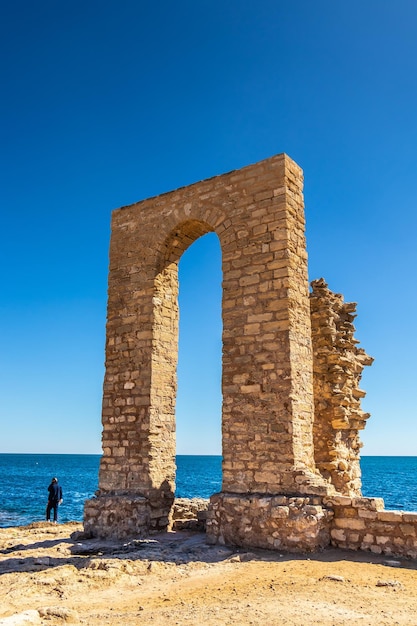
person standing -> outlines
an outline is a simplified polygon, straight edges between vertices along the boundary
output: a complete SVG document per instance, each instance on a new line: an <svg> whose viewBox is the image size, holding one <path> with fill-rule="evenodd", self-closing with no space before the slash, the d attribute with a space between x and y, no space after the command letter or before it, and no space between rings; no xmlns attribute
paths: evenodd
<svg viewBox="0 0 417 626"><path fill-rule="evenodd" d="M55 476L48 487L48 501L46 511L46 520L49 521L50 519L51 510L53 510L53 519L54 523L57 523L58 517L58 507L62 502L62 487L58 484L58 480Z"/></svg>

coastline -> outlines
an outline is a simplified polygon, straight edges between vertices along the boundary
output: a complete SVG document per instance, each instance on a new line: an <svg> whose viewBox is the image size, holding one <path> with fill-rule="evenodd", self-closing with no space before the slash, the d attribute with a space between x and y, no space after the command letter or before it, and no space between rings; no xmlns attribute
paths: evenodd
<svg viewBox="0 0 417 626"><path fill-rule="evenodd" d="M60 520L64 522L75 520L82 521L85 501L93 496L98 486L98 467L100 455L0 454L0 527L15 525L25 525L37 520L45 519L46 487L52 476L58 476L60 483L64 490L64 503L59 512ZM386 510L417 511L417 457L369 457L365 456L361 458L362 470L362 492L365 497L383 497ZM177 455L176 498L208 498L221 489L222 472L220 456Z"/></svg>
<svg viewBox="0 0 417 626"><path fill-rule="evenodd" d="M100 626L104 623L129 626L137 623L161 626L168 624L222 624L255 625L276 624L305 625L307 614L309 623L325 626L344 624L414 624L417 607L415 592L417 580L417 562L383 557L369 553L329 549L320 553L298 555L256 550L249 551L223 546L208 546L202 532L179 531L123 542L82 539L82 523L74 522L55 525L37 521L27 526L0 528L0 626L26 624L47 624L51 626L68 623Z"/></svg>

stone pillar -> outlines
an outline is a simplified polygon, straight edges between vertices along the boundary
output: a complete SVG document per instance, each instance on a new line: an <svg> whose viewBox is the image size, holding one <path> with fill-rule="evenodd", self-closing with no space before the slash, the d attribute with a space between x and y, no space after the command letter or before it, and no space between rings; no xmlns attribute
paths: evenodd
<svg viewBox="0 0 417 626"><path fill-rule="evenodd" d="M104 385L102 418L103 428L102 440L103 454L100 465L98 497L88 502L85 509L85 529L101 536L124 536L137 533L146 534L148 530L166 527L174 497L175 483L175 410L178 321L177 295L178 291L177 264L167 263L161 272L155 271L157 261L154 254L145 248L137 231L129 232L129 211L114 212L111 244L106 351L106 372Z"/></svg>
<svg viewBox="0 0 417 626"><path fill-rule="evenodd" d="M234 216L231 225L220 235L223 253L223 323L223 491L239 493L323 493L323 482L315 472L312 431L313 411L312 354L303 196L303 178L301 169L287 157L283 157L272 170L260 173L247 188L252 194L246 207ZM248 175L244 171L236 173L234 180L244 182Z"/></svg>

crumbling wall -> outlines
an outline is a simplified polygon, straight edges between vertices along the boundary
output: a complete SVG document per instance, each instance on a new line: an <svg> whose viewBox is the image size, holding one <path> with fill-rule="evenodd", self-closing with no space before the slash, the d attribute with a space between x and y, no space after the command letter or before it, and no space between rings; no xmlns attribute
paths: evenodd
<svg viewBox="0 0 417 626"><path fill-rule="evenodd" d="M247 547L259 547L297 552L306 552L325 548L331 545L342 549L359 550L401 558L417 558L417 512L385 510L383 499L377 498L334 496L319 497L255 496L245 500L231 494L216 494L212 499L210 510L208 500L198 498L190 499L183 498L175 500L172 515L172 529L204 531L207 523L209 541L215 540ZM228 524L224 524L224 515L218 511L225 506L227 511L230 505L232 515Z"/></svg>
<svg viewBox="0 0 417 626"><path fill-rule="evenodd" d="M206 528L206 522L208 513L209 499L201 498L176 498L171 513L171 517L169 529L172 530L189 530L205 532Z"/></svg>
<svg viewBox="0 0 417 626"><path fill-rule="evenodd" d="M362 348L358 348L353 321L355 317L356 303L345 303L342 295L333 293L323 279L312 281L312 291L310 295L313 354L314 416L313 435L316 466L324 477L331 481L338 493L349 496L361 496L360 450L362 446L358 432L364 428L369 415L361 410L361 400L366 393L358 387L364 367L372 364L373 360Z"/></svg>
<svg viewBox="0 0 417 626"><path fill-rule="evenodd" d="M351 498L344 496L333 496L324 499L324 504L334 511L330 529L331 539L331 545L344 549L369 551L373 553L412 558L417 558L417 512L412 512L393 510L384 510L384 503L382 498Z"/></svg>

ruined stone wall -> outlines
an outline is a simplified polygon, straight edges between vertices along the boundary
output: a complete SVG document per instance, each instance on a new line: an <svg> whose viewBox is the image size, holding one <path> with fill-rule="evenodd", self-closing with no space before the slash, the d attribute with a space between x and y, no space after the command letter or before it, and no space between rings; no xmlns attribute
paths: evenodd
<svg viewBox="0 0 417 626"><path fill-rule="evenodd" d="M345 549L370 551L371 553L417 558L417 513L393 510L384 510L384 501L380 498L362 498L336 497L324 498L325 506L331 507L334 513L330 528L331 545Z"/></svg>
<svg viewBox="0 0 417 626"><path fill-rule="evenodd" d="M103 447L97 496L85 503L84 526L89 535L122 538L171 527L201 527L206 518L207 541L300 552L317 550L330 545L417 558L417 513L384 511L382 499L360 498L359 434L368 416L359 408L364 392L358 387L363 368L373 360L355 344L353 320L356 306L330 291L323 280L314 281L309 299L301 169L285 155L278 155L254 165L114 211L112 219L106 348L106 369L103 398ZM190 244L206 232L216 232L221 244L223 279L223 407L222 411L223 489L206 503L179 503L173 508L175 484L175 407L178 340L178 260Z"/></svg>
<svg viewBox="0 0 417 626"><path fill-rule="evenodd" d="M312 282L312 291L310 295L313 352L314 394L315 417L314 422L314 450L316 465L324 477L330 480L340 494L352 496L361 496L360 449L362 445L359 435L369 415L361 410L360 402L366 393L359 388L363 368L374 361L363 349L356 347L358 342L354 337L355 328L353 324L356 307L356 303L345 303L342 296L329 290L325 281L321 279Z"/></svg>
<svg viewBox="0 0 417 626"><path fill-rule="evenodd" d="M212 498L213 504L208 512L208 499L179 499L175 501L172 528L201 530L207 525L209 541L218 541L242 546L284 550L291 552L307 552L332 546L350 550L359 550L396 557L417 558L417 512L410 512L384 509L384 501L380 498L335 496L325 497L253 496L244 501L231 494L218 494ZM222 522L226 516L218 514L219 508L231 506L232 514L227 525Z"/></svg>
<svg viewBox="0 0 417 626"><path fill-rule="evenodd" d="M199 498L176 498L174 502L170 523L170 530L191 530L205 532L206 528L206 523L209 504L209 499Z"/></svg>

